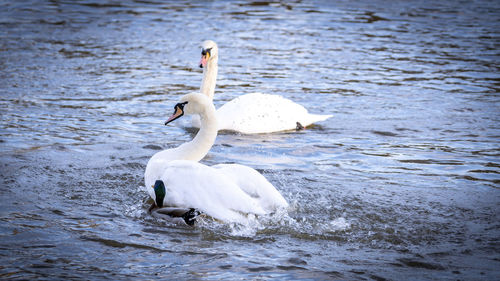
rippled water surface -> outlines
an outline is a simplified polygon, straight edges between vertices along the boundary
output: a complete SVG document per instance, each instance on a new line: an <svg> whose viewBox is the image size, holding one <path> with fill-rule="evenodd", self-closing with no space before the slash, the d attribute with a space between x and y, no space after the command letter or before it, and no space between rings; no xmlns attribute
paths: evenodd
<svg viewBox="0 0 500 281"><path fill-rule="evenodd" d="M500 8L497 1L292 1L275 2L259 1L169 2L150 1L0 1L0 146L1 150L0 225L0 279L242 279L446 279L500 279ZM162 125L180 95L199 89L202 74L198 66L201 42L207 38L217 41L220 51L218 84L214 101L217 107L239 95L256 91L282 95L319 114L333 114L333 118L301 131L258 135L220 134L203 164L240 163L259 169L292 205L288 213L257 219L248 225L225 225L203 219L195 228L176 226L147 214L148 196L141 189L146 162L157 150L180 145L196 133L177 124L167 127Z"/></svg>

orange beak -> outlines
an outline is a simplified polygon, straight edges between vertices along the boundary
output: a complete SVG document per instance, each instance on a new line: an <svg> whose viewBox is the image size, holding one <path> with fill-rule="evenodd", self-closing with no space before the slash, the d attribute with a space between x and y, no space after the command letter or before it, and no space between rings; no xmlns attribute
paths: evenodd
<svg viewBox="0 0 500 281"><path fill-rule="evenodd" d="M173 115L165 122L165 126L166 125L171 122L184 115L184 112L180 105L176 105L175 107L175 111Z"/></svg>
<svg viewBox="0 0 500 281"><path fill-rule="evenodd" d="M201 59L199 64L200 68L201 68L205 67L210 56L210 53L207 52L206 54L201 56Z"/></svg>

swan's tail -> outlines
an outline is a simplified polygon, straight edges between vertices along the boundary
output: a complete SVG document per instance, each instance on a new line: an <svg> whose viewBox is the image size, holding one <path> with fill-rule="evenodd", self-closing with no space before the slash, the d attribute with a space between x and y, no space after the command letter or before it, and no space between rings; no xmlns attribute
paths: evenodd
<svg viewBox="0 0 500 281"><path fill-rule="evenodd" d="M317 122L325 121L327 119L333 116L334 115L326 115L312 114L308 114L307 119L302 122L299 122L305 127Z"/></svg>

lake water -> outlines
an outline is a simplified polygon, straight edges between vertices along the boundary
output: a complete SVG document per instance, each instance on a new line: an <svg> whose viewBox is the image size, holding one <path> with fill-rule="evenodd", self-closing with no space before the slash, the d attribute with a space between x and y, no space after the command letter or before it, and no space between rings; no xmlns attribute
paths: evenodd
<svg viewBox="0 0 500 281"><path fill-rule="evenodd" d="M500 279L500 10L498 1L272 1L149 1L0 1L0 174L0 279L227 279L254 279L491 280ZM155 152L187 142L196 132L177 124L162 126L180 95L199 89L202 75L198 67L201 41L211 39L219 44L219 74L214 103L218 106L242 94L256 92L282 95L319 114L334 114L330 119L299 132L250 135L222 132L202 164L238 163L254 167L279 189L291 205L287 213L258 219L247 225L226 225L203 219L193 228L174 225L146 213L150 202L142 189L145 164Z"/></svg>

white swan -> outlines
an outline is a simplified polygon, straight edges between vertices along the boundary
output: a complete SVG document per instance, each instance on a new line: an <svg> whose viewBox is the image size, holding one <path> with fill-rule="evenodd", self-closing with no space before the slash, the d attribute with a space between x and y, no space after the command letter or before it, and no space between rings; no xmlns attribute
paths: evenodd
<svg viewBox="0 0 500 281"><path fill-rule="evenodd" d="M250 93L238 97L226 103L217 110L217 117L219 121L219 130L228 130L235 131L247 134L266 133L291 130L308 126L316 122L323 121L333 115L324 115L310 114L303 106L281 96L258 93ZM202 43L202 54L200 65L203 69L203 78L200 91L212 100L214 95L218 68L218 48L216 42L207 40ZM199 120L193 117L193 126L198 127L200 126Z"/></svg>
<svg viewBox="0 0 500 281"><path fill-rule="evenodd" d="M145 173L145 188L155 202L156 206L161 208L165 206L185 208L193 208L222 221L244 223L247 219L247 214L263 215L288 206L287 202L271 183L255 170L246 166L234 164L223 164L210 167L197 162L205 156L213 144L217 134L217 122L215 108L210 99L199 93L194 93L183 96L175 107L175 112L164 124L169 123L185 114L196 114L200 116L201 126L199 131L192 141L183 144L177 148L169 149L156 153L148 162Z"/></svg>

